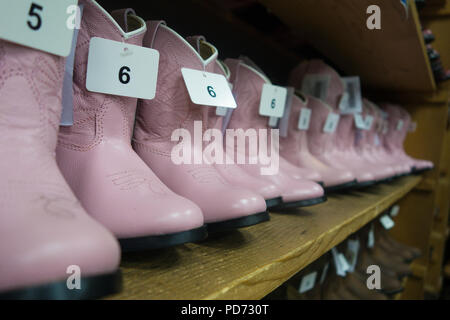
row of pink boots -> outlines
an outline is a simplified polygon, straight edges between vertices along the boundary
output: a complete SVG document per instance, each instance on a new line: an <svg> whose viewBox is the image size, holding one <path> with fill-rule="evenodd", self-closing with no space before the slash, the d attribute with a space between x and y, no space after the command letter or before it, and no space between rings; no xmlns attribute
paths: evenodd
<svg viewBox="0 0 450 320"><path fill-rule="evenodd" d="M269 220L267 208L280 209L313 205L327 200L323 189L333 190L365 185L431 167L430 163L409 158L401 148L410 122L409 115L400 107L385 105L389 127L385 135L378 135L378 124L387 123L380 108L365 100L363 113L375 117L373 129L360 132L355 130L352 117L343 116L334 135L323 131L324 122L330 113L337 113L336 103L343 91L339 76L330 68L319 61L313 61L294 70L291 85L298 87L307 73L326 73L332 75L327 102L297 92L292 98L287 133L280 141L279 171L272 175L260 175L261 165L175 164L171 159L171 152L176 143L170 138L176 129L184 128L193 134L199 120L203 129L270 129L268 118L259 115L258 110L263 83L271 83L260 70L244 59L219 62L217 49L201 37L183 38L161 21L145 22L130 9L115 11L110 15L93 0L79 0L83 13L76 46L73 76L73 125L59 127L65 59L0 39L0 148L2 155L0 162L0 256L0 298L92 298L115 292L120 286L120 245L124 251L146 250L203 240L209 232L228 230L257 224ZM92 92L85 89L90 39L97 37L159 50L160 57L156 96L152 101ZM232 85L238 108L224 117L216 114L216 108L192 104L180 71L183 67L224 75ZM312 109L309 130L297 130L297 120L303 108ZM72 289L67 278L75 279L79 274L81 281ZM224 145L225 155L232 146ZM405 123L400 131L398 121ZM198 146L192 144L193 154ZM252 156L245 154L246 161Z"/></svg>

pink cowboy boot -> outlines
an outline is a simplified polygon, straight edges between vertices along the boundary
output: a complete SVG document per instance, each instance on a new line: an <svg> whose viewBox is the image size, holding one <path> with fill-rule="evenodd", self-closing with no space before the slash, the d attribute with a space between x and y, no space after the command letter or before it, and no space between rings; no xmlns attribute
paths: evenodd
<svg viewBox="0 0 450 320"><path fill-rule="evenodd" d="M199 47L195 48L161 21L147 21L148 30L144 40L144 46L158 50L160 54L160 63L156 96L154 100L139 100L133 143L134 148L139 155L147 164L169 188L199 205L203 212L205 221L209 231L218 231L243 227L253 225L269 219L264 198L254 191L231 185L217 170L214 165L202 162L175 163L171 153L180 142L171 140L172 135L178 130L182 130L191 137L195 137L197 130L203 136L208 125L208 113L212 107L192 103L182 77L181 68L186 68L214 72L218 53L216 48L205 41L199 41ZM198 155L202 156L203 142L197 143L184 140L180 143L186 144L192 156Z"/></svg>
<svg viewBox="0 0 450 320"><path fill-rule="evenodd" d="M374 184L377 180L382 179L383 175L378 172L377 168L367 165L364 160L356 156L352 149L354 144L355 135L354 134L354 118L353 114L340 114L340 117L337 129L334 133L332 138L334 142L326 152L320 155L319 159L329 166L340 169L349 170L355 175L359 186L366 186ZM345 91L345 84L337 72L332 68L320 60L312 60L301 64L291 72L290 79L290 83L299 89L302 88L303 82L307 76L314 75L327 76L329 79L329 83L325 102L334 109L334 112L340 113L339 105Z"/></svg>
<svg viewBox="0 0 450 320"><path fill-rule="evenodd" d="M335 169L326 165L315 157L310 151L308 135L313 134L312 130L318 129L318 133L321 133L323 128L318 128L317 123L313 124L314 121L324 124L320 116L320 108L323 107L320 101L310 96L304 95L297 91L292 98L291 111L289 118L289 124L288 137L280 139L280 154L291 163L296 166L319 172L323 180L326 191L341 190L354 185L354 177L350 171ZM298 125L301 109L310 108L311 112L310 124L308 130L299 130Z"/></svg>
<svg viewBox="0 0 450 320"><path fill-rule="evenodd" d="M104 227L87 215L62 176L55 161L55 150L62 107L61 97L64 69L64 59L53 55L0 40L0 246L0 299L83 299L94 298L113 293L120 289L121 280L119 270L120 251L117 241ZM80 276L80 287L69 290L68 277L77 270Z"/></svg>
<svg viewBox="0 0 450 320"><path fill-rule="evenodd" d="M370 116L373 120L370 128L364 130L356 129L356 134L357 138L354 145L353 150L359 157L378 170L377 181L389 181L398 174L395 166L379 157L377 153L377 149L381 144L380 136L382 127L379 123L379 116L375 104L364 98L363 99L363 112L361 113L362 117L366 119Z"/></svg>
<svg viewBox="0 0 450 320"><path fill-rule="evenodd" d="M391 140L385 139L385 147L401 162L408 164L414 173L419 173L433 168L433 163L425 160L414 159L406 154L403 148L404 141L410 129L411 123L411 117L407 111L399 106L390 104L386 104L383 106L389 117L390 127L389 134L395 138ZM401 120L402 125L399 124Z"/></svg>
<svg viewBox="0 0 450 320"><path fill-rule="evenodd" d="M244 130L268 130L268 118L259 115L259 105L263 84L270 82L266 77L256 70L240 60L227 59L225 62L231 71L231 79L238 108L234 110L228 127L238 134L245 134ZM277 185L282 191L283 205L278 208L286 208L313 205L325 201L324 192L320 185L312 181L296 179L286 169L285 163L295 168L280 156L279 168L278 173L266 175L261 175L261 165L259 159L250 159L259 157L247 153L242 154L242 151L230 146L227 143L226 147L227 153L232 154L240 153L247 158L244 164L239 165L250 174L254 176L266 179ZM257 143L261 146L261 140Z"/></svg>
<svg viewBox="0 0 450 320"><path fill-rule="evenodd" d="M132 149L131 142L137 99L91 92L86 89L86 72L90 38L98 37L141 46L146 30L145 22L134 14L127 15L120 11L116 12L117 22L93 0L80 0L84 8L75 59L74 80L74 126L61 128L57 150L57 161L66 179L88 213L114 233L119 239L123 250L130 251L160 248L203 239L207 236L201 209L190 201L176 194L164 185L160 180Z"/></svg>
<svg viewBox="0 0 450 320"><path fill-rule="evenodd" d="M239 166L233 163L229 164L226 162L222 164L215 163L214 166L225 179L230 183L238 187L241 187L252 190L264 197L268 209L279 206L282 202L281 193L283 192L276 185L266 180L255 177L249 174ZM215 108L208 108L208 128L215 128L222 131L224 117L220 116L217 116ZM222 62L216 59L215 73L224 75L229 82L231 76L229 68ZM200 39L194 37L186 39L191 43L195 41L194 47L198 47ZM224 156L228 158L227 152L224 152Z"/></svg>

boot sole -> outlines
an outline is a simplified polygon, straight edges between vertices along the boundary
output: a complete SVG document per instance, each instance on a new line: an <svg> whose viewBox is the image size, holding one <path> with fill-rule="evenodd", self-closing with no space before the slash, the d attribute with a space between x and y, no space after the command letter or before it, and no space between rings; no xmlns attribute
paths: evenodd
<svg viewBox="0 0 450 320"><path fill-rule="evenodd" d="M375 180L372 181L358 182L357 181L357 186L356 184L355 188L363 188L375 185L378 182Z"/></svg>
<svg viewBox="0 0 450 320"><path fill-rule="evenodd" d="M191 242L195 242L203 240L207 237L207 230L206 225L198 228L186 231L176 233L142 237L130 238L118 239L122 250L122 252L129 252L151 250L165 248Z"/></svg>
<svg viewBox="0 0 450 320"><path fill-rule="evenodd" d="M278 198L274 198L265 200L266 202L267 209L269 209L277 206L281 204L282 202L282 198L280 197L276 197Z"/></svg>
<svg viewBox="0 0 450 320"><path fill-rule="evenodd" d="M357 186L357 181L355 180L342 184L338 185L329 187L325 187L325 192L329 193L332 192L341 191L349 189L354 187Z"/></svg>
<svg viewBox="0 0 450 320"><path fill-rule="evenodd" d="M231 230L250 226L258 224L262 222L269 221L270 219L269 213L266 211L243 217L214 223L210 223L206 225L209 232L218 232Z"/></svg>
<svg viewBox="0 0 450 320"><path fill-rule="evenodd" d="M416 175L432 170L432 168L417 169L413 168L412 173L412 174Z"/></svg>
<svg viewBox="0 0 450 320"><path fill-rule="evenodd" d="M299 207L304 207L311 206L322 203L327 201L327 198L324 194L324 196L317 198L292 202L284 203L281 205L272 209L278 210L294 208Z"/></svg>
<svg viewBox="0 0 450 320"><path fill-rule="evenodd" d="M113 273L86 277L81 277L80 282L80 289L68 289L67 284L67 280L49 283L50 284L39 285L21 289L0 293L0 300L82 300L97 299L112 294L119 293L122 289L122 276L120 270Z"/></svg>

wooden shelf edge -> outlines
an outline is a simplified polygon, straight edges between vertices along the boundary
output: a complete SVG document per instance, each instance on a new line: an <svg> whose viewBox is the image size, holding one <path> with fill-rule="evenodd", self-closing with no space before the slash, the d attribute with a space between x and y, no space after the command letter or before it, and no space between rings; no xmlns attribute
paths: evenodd
<svg viewBox="0 0 450 320"><path fill-rule="evenodd" d="M310 241L296 251L288 253L272 263L255 272L235 281L237 286L245 283L250 279L254 277L260 278L259 274L266 273L270 273L272 269L276 269L278 264L288 260L292 261L297 258L302 260L297 269L287 274L285 279L279 282L280 283L269 290L254 298L259 299L271 292L295 274L343 241L349 236L374 219L392 205L402 198L414 188L422 178L417 177L397 192L388 196L387 198L383 200L381 205L375 204L344 222L343 224L335 227L328 234L323 234L318 238ZM221 292L207 297L206 299L226 299L230 298L226 292ZM333 241L329 242L323 247L318 250L319 246L314 247L315 244L326 242L326 238L331 237L330 233L334 233L338 236L333 237ZM304 253L311 250L313 251L305 261L304 257Z"/></svg>
<svg viewBox="0 0 450 320"><path fill-rule="evenodd" d="M420 182L420 176L411 176L397 180L390 184L377 187L368 193L356 191L354 195L342 195L330 196L330 202L314 207L310 210L300 210L298 214L273 214L273 222L248 228L229 237L235 239L239 234L249 240L246 249L216 249L222 247L222 238L203 245L190 244L173 249L169 252L160 253L158 258L147 254L124 261L122 268L124 279L124 292L108 299L261 299L305 267L375 218L408 193ZM340 205L348 209L341 209L335 218L328 218ZM355 206L348 203L361 197L361 202L351 211ZM170 256L176 256L178 261L173 268ZM326 221L333 221L329 228L320 224ZM287 245L277 241L292 241ZM260 262L248 265L248 261L260 261ZM287 247L278 255L278 251L285 246ZM270 254L263 254L264 250L269 250ZM286 236L280 236L287 231ZM264 257L258 258L262 253Z"/></svg>

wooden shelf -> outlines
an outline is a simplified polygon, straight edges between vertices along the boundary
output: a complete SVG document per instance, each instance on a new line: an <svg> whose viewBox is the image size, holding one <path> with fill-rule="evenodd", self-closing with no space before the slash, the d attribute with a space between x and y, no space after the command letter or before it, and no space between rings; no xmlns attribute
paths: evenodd
<svg viewBox="0 0 450 320"><path fill-rule="evenodd" d="M332 195L326 203L308 208L298 209L283 213L273 213L269 222L235 231L209 239L199 244L189 244L163 250L145 253L136 253L124 255L121 267L124 278L124 288L122 293L111 297L111 299L261 299L296 273L373 219L415 187L421 180L421 176L411 176L396 180L389 184L374 186L363 191Z"/></svg>
<svg viewBox="0 0 450 320"><path fill-rule="evenodd" d="M339 68L349 75L360 75L363 86L388 91L406 91L429 92L434 91L436 87L421 30L418 13L414 1L409 0L409 15L399 1L363 0L260 0L263 4L296 32L310 41L312 45L328 58ZM365 12L370 5L378 5L381 10L381 30L369 30L366 26L366 21L369 16Z"/></svg>

